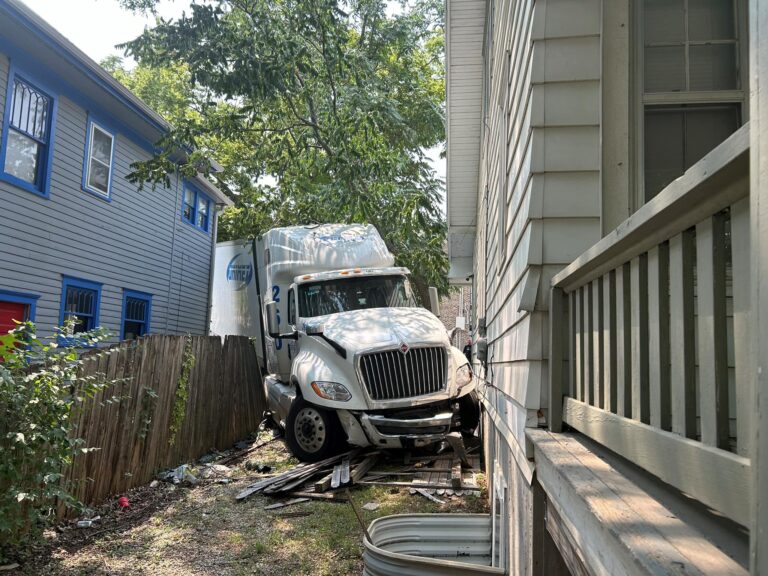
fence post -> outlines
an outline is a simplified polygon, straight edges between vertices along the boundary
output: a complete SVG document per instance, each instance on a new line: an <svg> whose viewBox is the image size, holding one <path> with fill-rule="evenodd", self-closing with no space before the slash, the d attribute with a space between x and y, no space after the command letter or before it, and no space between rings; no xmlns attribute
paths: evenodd
<svg viewBox="0 0 768 576"><path fill-rule="evenodd" d="M566 327L568 323L564 321L565 315L565 295L561 287L553 287L550 292L550 301L549 320L550 324L549 335L550 340L549 361L549 408L548 412L549 430L553 432L562 432L563 385L564 373L563 365L566 346Z"/></svg>

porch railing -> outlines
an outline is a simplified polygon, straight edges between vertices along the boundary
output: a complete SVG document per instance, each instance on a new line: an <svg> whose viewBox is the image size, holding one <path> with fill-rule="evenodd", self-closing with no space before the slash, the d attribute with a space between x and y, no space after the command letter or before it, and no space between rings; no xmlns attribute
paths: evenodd
<svg viewBox="0 0 768 576"><path fill-rule="evenodd" d="M748 371L751 341L749 334L750 291L748 126L746 125L556 276L552 282L550 317L550 429L559 432L565 423L742 525L748 525L750 516L750 441L752 382Z"/></svg>

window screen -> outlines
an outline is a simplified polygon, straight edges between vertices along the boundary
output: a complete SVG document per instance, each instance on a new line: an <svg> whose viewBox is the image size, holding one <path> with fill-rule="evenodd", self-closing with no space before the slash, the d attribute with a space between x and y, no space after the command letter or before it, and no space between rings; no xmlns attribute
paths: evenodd
<svg viewBox="0 0 768 576"><path fill-rule="evenodd" d="M133 296L126 296L124 306L123 339L135 339L148 333L149 329L149 320L150 302L149 298Z"/></svg>
<svg viewBox="0 0 768 576"><path fill-rule="evenodd" d="M113 136L100 128L95 124L91 124L89 147L88 169L87 180L87 187L91 190L104 195L108 195L111 176L113 148Z"/></svg>
<svg viewBox="0 0 768 576"><path fill-rule="evenodd" d="M73 333L79 333L89 331L95 329L96 313L96 308L98 296L98 291L86 288L73 286L68 286L65 294L64 317L65 321L74 321Z"/></svg>
<svg viewBox="0 0 768 576"><path fill-rule="evenodd" d="M4 170L7 174L35 186L40 186L40 177L47 153L50 109L51 99L17 77L13 82L13 88L10 105L9 125L5 155Z"/></svg>

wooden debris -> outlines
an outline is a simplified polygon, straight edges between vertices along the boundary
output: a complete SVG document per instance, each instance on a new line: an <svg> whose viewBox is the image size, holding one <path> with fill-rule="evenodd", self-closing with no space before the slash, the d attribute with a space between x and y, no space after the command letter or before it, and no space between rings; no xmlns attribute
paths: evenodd
<svg viewBox="0 0 768 576"><path fill-rule="evenodd" d="M423 489L416 489L415 491L419 494L436 503L441 504L445 504L445 501L439 499Z"/></svg>
<svg viewBox="0 0 768 576"><path fill-rule="evenodd" d="M453 488L458 489L462 488L462 473L461 462L459 459L455 459L452 467L451 474L451 484Z"/></svg>
<svg viewBox="0 0 768 576"><path fill-rule="evenodd" d="M456 455L466 467L471 467L466 451L462 437L459 432L452 432L446 435L446 439Z"/></svg>
<svg viewBox="0 0 768 576"><path fill-rule="evenodd" d="M287 501L269 505L264 507L264 510L270 510L282 508L296 504L309 501L309 497L301 497L299 498L294 498Z"/></svg>
<svg viewBox="0 0 768 576"><path fill-rule="evenodd" d="M379 453L376 452L366 457L365 459L356 466L351 476L351 481L353 484L361 481L376 463L379 457Z"/></svg>
<svg viewBox="0 0 768 576"><path fill-rule="evenodd" d="M316 493L312 492L292 492L287 495L289 496L300 497L304 497L312 499L344 502L347 499L341 493L337 492Z"/></svg>
<svg viewBox="0 0 768 576"><path fill-rule="evenodd" d="M314 485L315 492L324 492L328 490L331 486L333 475L333 471L317 481Z"/></svg>

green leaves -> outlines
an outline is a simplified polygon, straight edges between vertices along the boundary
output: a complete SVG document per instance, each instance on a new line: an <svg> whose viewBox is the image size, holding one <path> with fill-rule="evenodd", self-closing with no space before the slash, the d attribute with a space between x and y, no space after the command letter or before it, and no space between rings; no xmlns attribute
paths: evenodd
<svg viewBox="0 0 768 576"><path fill-rule="evenodd" d="M77 340L67 337L72 328L65 327L59 330L53 340L39 340L33 323L20 323L13 331L0 336L0 564L5 559L7 552L24 539L35 536L50 519L57 501L70 506L79 505L69 494L64 472L74 456L89 450L74 434L73 414L83 399L95 395L109 384L103 376L82 378L77 373L82 362L73 346L78 343L100 342L105 336L103 331L79 334Z"/></svg>
<svg viewBox="0 0 768 576"><path fill-rule="evenodd" d="M124 47L140 64L128 73L114 59L107 64L115 76L168 118L175 129L158 143L160 152L153 160L133 165L133 178L139 183L167 184L180 148L193 149L181 172L210 172L206 158L213 158L225 169L209 176L236 201L220 220L220 240L257 236L275 226L320 222L359 222L375 224L400 263L413 269L421 295L429 283L447 291L447 262L443 249L446 231L442 209L444 186L427 161L425 151L444 142L443 6L440 0L402 2L402 10L392 15L387 3L377 0L218 0L194 5L180 20L161 22ZM151 9L151 0L120 0L127 8Z"/></svg>

